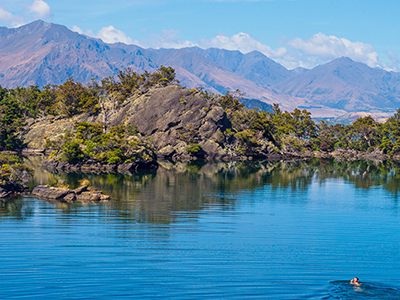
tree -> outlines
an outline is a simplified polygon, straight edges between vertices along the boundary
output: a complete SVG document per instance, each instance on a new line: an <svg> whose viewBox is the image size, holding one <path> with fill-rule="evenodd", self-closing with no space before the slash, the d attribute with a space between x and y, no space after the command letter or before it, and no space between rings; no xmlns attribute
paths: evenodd
<svg viewBox="0 0 400 300"><path fill-rule="evenodd" d="M227 91L224 96L220 96L217 103L225 109L228 109L232 111L237 111L242 109L245 107L244 104L240 103L239 100L243 95L239 90L235 90L234 92Z"/></svg>
<svg viewBox="0 0 400 300"><path fill-rule="evenodd" d="M379 147L384 153L389 154L395 154L400 152L400 109L398 109L394 116L388 119L383 126L382 131L382 138Z"/></svg>
<svg viewBox="0 0 400 300"><path fill-rule="evenodd" d="M371 116L367 116L358 118L354 123L346 128L346 137L348 144L350 148L363 151L367 150L371 150L375 147L379 145L379 141L381 140L381 124L377 123Z"/></svg>
<svg viewBox="0 0 400 300"><path fill-rule="evenodd" d="M21 139L16 136L19 130L24 124L24 118L21 107L17 100L13 97L3 91L0 94L2 98L0 101L0 150L9 150L18 149L22 147L22 143Z"/></svg>
<svg viewBox="0 0 400 300"><path fill-rule="evenodd" d="M340 124L330 125L326 121L322 120L317 126L317 137L313 140L317 148L322 151L333 151L336 146L340 146L343 138L344 132L344 126Z"/></svg>
<svg viewBox="0 0 400 300"><path fill-rule="evenodd" d="M75 82L73 78L71 77L64 83L58 86L56 90L56 99L59 109L68 116L72 116L84 112L96 112L96 106L98 106L98 99L94 95L90 93L90 89L86 88L80 83Z"/></svg>
<svg viewBox="0 0 400 300"><path fill-rule="evenodd" d="M171 67L166 67L162 65L161 66L157 71L161 75L161 79L159 80L166 80L167 83L171 83L175 81L176 76L175 69L174 69Z"/></svg>

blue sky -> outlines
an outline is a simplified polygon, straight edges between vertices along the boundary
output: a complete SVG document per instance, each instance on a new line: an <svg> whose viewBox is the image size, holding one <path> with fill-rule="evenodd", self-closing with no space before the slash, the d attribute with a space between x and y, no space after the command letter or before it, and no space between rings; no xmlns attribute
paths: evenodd
<svg viewBox="0 0 400 300"><path fill-rule="evenodd" d="M91 0L71 0L67 1L55 0L0 0L0 26L15 27L39 19L63 25L78 32L100 38L109 43L118 41L137 44L142 47L165 48L176 48L190 46L198 46L204 48L215 47L241 51L246 53L256 49L290 69L300 66L310 68L342 56L346 56L374 67L400 71L397 59L400 55L399 35L400 27L400 0L240 0L115 0L111 1Z"/></svg>

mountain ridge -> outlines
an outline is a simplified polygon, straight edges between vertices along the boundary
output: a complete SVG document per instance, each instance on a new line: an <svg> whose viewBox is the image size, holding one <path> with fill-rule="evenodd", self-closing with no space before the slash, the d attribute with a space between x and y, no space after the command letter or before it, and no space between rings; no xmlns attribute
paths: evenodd
<svg viewBox="0 0 400 300"><path fill-rule="evenodd" d="M296 107L305 108L318 117L333 117L359 111L372 112L392 112L400 106L400 73L371 68L364 64L355 62L348 58L339 58L328 63L309 70L301 68L289 70L257 51L244 54L239 51L233 51L215 48L203 49L196 47L177 49L147 49L137 46L120 43L108 44L101 40L74 32L62 25L48 23L40 20L17 28L0 27L0 85L10 87L36 85L40 87L49 84L61 84L71 77L80 82L88 82L93 78L97 80L109 76L115 76L119 71L128 67L139 73L146 71L153 72L162 65L170 66L174 68L181 83L191 88L201 86L214 93L224 93L229 90L240 89L248 99L257 99L269 104L279 103L283 109L291 110Z"/></svg>
<svg viewBox="0 0 400 300"><path fill-rule="evenodd" d="M379 109L383 110L387 109L392 110L400 107L400 74L376 68L371 68L364 64L352 60L346 57L342 57L334 60L326 64L318 66L313 69L301 74L294 76L283 82L280 83L275 87L284 93L296 97L304 97L318 103L334 108L350 111L368 110Z"/></svg>

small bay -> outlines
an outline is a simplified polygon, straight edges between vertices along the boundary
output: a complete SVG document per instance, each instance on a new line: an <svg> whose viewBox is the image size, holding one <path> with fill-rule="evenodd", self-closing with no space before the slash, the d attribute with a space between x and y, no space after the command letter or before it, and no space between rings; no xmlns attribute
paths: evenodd
<svg viewBox="0 0 400 300"><path fill-rule="evenodd" d="M0 280L1 284L0 295L2 299L400 299L400 253L399 212L400 168L393 162L345 162L313 160L308 161L278 162L177 163L162 162L158 171L131 175L113 174L53 174L37 168L33 185L50 183L61 180L71 187L77 187L81 179L88 179L94 187L101 189L113 197L111 202L90 205L53 203L27 196L4 203L0 209ZM348 281L356 275L364 285L354 288ZM38 163L32 159L27 163L34 166Z"/></svg>

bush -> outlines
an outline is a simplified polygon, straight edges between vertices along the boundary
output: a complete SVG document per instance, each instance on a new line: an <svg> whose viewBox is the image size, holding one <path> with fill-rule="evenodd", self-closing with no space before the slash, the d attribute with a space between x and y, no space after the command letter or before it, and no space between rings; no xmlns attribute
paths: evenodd
<svg viewBox="0 0 400 300"><path fill-rule="evenodd" d="M8 162L10 163L5 163L1 164L0 171L0 183L2 182L17 181L21 182L31 178L34 172L34 170L18 162L16 163L13 161Z"/></svg>
<svg viewBox="0 0 400 300"><path fill-rule="evenodd" d="M190 144L189 146L184 149L188 152L187 153L193 156L195 156L201 152L202 151L202 147L198 144Z"/></svg>
<svg viewBox="0 0 400 300"><path fill-rule="evenodd" d="M68 142L63 145L62 149L63 153L62 154L62 158L69 163L73 163L74 164L80 162L85 158L85 154L84 153L80 147L80 144L76 142Z"/></svg>
<svg viewBox="0 0 400 300"><path fill-rule="evenodd" d="M80 122L75 125L75 130L71 132L67 132L56 141L47 141L47 145L53 146L58 144L57 151L50 158L54 160L59 160L74 164L88 160L101 163L116 164L127 162L131 162L144 161L151 162L156 160L156 156L154 150L147 141L140 136L135 126L127 125L121 125L109 128L108 132L103 132L103 128L102 124L96 124L84 122Z"/></svg>

